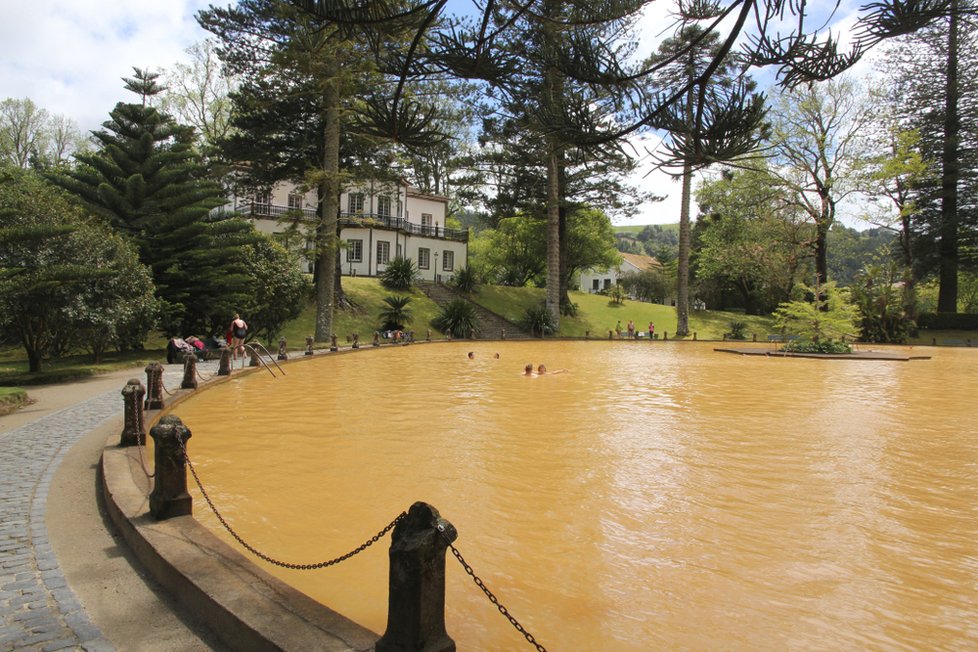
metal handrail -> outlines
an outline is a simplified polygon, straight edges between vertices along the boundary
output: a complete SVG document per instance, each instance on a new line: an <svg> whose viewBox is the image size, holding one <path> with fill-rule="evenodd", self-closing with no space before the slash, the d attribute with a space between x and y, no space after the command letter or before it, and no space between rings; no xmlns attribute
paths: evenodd
<svg viewBox="0 0 978 652"><path fill-rule="evenodd" d="M266 368L273 377L276 377L275 373L262 357L261 354L256 347L251 343L242 345L245 350L251 349L255 355L255 358L261 363L264 368ZM258 343L258 346L262 346L263 349L264 347ZM279 367L280 371L282 369ZM283 373L284 376L284 370Z"/></svg>

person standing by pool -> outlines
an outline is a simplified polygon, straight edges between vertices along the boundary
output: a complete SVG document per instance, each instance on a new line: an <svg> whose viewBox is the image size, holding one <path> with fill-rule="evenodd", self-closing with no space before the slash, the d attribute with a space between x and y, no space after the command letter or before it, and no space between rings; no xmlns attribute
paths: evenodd
<svg viewBox="0 0 978 652"><path fill-rule="evenodd" d="M651 320L649 323L648 330L649 338L650 340L654 338L654 333L655 329L654 324Z"/></svg>
<svg viewBox="0 0 978 652"><path fill-rule="evenodd" d="M232 360L236 359L239 352L244 358L244 340L247 334L248 327L246 322L242 319L238 313L235 313L234 317L230 325L232 354Z"/></svg>
<svg viewBox="0 0 978 652"><path fill-rule="evenodd" d="M618 320L615 327L615 331L617 338L621 339L622 329L622 328L620 320Z"/></svg>
<svg viewBox="0 0 978 652"><path fill-rule="evenodd" d="M635 335L635 325L633 321L629 319L627 326L628 339L634 339Z"/></svg>

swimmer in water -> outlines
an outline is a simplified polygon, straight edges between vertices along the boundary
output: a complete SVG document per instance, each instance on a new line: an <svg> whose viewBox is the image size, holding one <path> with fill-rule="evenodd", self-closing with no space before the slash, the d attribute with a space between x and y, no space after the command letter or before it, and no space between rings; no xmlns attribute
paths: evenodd
<svg viewBox="0 0 978 652"><path fill-rule="evenodd" d="M525 366L523 375L526 376L533 376L537 375L534 372L534 367L532 363L529 363Z"/></svg>

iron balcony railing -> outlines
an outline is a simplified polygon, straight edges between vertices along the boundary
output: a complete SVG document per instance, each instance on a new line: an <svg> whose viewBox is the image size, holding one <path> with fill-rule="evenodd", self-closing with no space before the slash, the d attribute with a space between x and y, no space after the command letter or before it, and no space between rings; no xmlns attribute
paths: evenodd
<svg viewBox="0 0 978 652"><path fill-rule="evenodd" d="M340 212L338 216L340 225L344 227L388 229L410 234L468 243L469 235L467 230L455 229L432 225L422 225L410 222L404 218L390 216L373 213L358 213ZM305 220L312 220L316 218L315 210L308 208L299 209L278 205L251 202L237 205L237 212L252 217L264 217L278 219L288 216L299 215Z"/></svg>

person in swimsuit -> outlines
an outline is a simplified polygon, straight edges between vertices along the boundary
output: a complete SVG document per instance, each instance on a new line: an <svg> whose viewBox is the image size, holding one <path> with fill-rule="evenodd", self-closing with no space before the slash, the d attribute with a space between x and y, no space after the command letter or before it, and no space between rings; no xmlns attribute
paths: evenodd
<svg viewBox="0 0 978 652"><path fill-rule="evenodd" d="M232 360L236 359L239 352L244 358L244 340L247 334L248 327L245 321L236 312L230 326L232 354Z"/></svg>

